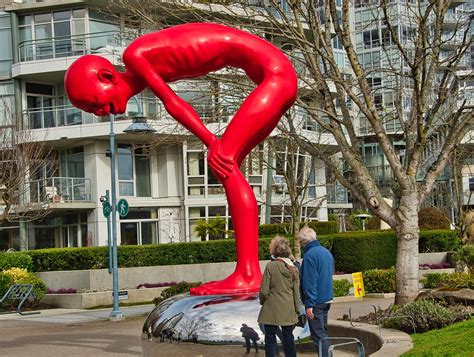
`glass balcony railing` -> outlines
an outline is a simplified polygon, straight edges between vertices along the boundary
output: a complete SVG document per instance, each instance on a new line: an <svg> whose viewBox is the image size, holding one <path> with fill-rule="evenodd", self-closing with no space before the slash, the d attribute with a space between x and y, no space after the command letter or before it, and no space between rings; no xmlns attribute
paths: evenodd
<svg viewBox="0 0 474 357"><path fill-rule="evenodd" d="M52 177L44 179L32 181L29 183L30 203L42 203L47 202L60 203L91 202L91 180L87 178L59 177Z"/></svg>
<svg viewBox="0 0 474 357"><path fill-rule="evenodd" d="M20 62L34 61L47 59L51 59L95 53L117 53L122 52L124 48L127 44L124 40L119 31L106 31L108 32L93 33L70 36L60 36L52 38L33 40L21 41L18 48Z"/></svg>
<svg viewBox="0 0 474 357"><path fill-rule="evenodd" d="M348 200L348 192L346 188L339 184L331 184L326 186L327 194L327 203L330 204L345 204L349 203Z"/></svg>
<svg viewBox="0 0 474 357"><path fill-rule="evenodd" d="M85 112L72 106L54 106L52 107L47 107L36 109L28 109L23 112L24 121L30 129L37 129L54 127L75 125L96 123L108 121L108 117L98 117L90 113Z"/></svg>

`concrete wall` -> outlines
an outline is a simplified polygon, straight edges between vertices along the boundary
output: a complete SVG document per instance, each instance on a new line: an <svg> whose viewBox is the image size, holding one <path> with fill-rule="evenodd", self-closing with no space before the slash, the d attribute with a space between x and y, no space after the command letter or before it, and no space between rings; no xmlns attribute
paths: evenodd
<svg viewBox="0 0 474 357"><path fill-rule="evenodd" d="M68 294L48 294L40 301L43 303L55 306L56 307L72 309L83 309L106 305L110 305L113 304L112 291L105 291L103 292ZM160 288L153 288L131 289L127 290L128 294L128 299L124 300L120 300L120 302L129 303L137 303L153 301L153 299L159 296L166 287Z"/></svg>
<svg viewBox="0 0 474 357"><path fill-rule="evenodd" d="M188 282L207 281L224 279L235 270L235 262L228 263L194 264L182 265L160 266L129 268L119 268L119 289L135 289L139 284L148 283L173 282L187 281ZM40 272L35 274L44 280L47 286L52 289L69 288L74 288L79 291L103 291L110 290L112 286L112 275L108 273L108 269L98 269L94 270L61 271L49 272ZM261 261L260 265L263 272L268 261Z"/></svg>

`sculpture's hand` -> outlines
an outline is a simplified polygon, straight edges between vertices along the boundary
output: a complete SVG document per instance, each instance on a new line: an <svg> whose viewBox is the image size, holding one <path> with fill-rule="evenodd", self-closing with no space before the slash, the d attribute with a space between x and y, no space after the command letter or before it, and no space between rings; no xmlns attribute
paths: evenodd
<svg viewBox="0 0 474 357"><path fill-rule="evenodd" d="M228 178L233 169L233 167L235 160L231 158L225 157L221 152L221 141L215 137L213 137L208 152L208 163L214 173L221 182L227 178Z"/></svg>

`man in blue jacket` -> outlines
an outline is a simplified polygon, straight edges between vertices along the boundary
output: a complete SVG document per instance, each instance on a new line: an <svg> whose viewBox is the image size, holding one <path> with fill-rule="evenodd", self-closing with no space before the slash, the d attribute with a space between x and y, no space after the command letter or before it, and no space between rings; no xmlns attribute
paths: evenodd
<svg viewBox="0 0 474 357"><path fill-rule="evenodd" d="M320 244L316 237L316 232L312 229L306 226L299 231L299 237L303 250L303 262L301 268L301 298L305 307L312 338L319 352L320 343L322 338L328 337L327 329L328 313L331 304L333 300L333 280L334 264L332 254ZM328 354L328 340L323 340L321 344L322 350L320 357L326 357Z"/></svg>

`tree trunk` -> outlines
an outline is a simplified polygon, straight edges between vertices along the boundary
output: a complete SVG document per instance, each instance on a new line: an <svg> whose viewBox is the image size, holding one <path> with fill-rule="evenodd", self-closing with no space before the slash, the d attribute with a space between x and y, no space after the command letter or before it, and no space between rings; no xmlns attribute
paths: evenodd
<svg viewBox="0 0 474 357"><path fill-rule="evenodd" d="M419 290L419 278L418 280L419 268L418 262L419 254L419 237L418 214L418 202L415 194L411 194L406 197L402 197L398 211L398 223L395 229L397 236L396 280L396 293L395 304L400 305L414 301L418 294Z"/></svg>
<svg viewBox="0 0 474 357"><path fill-rule="evenodd" d="M293 236L294 240L293 255L294 256L296 260L300 260L301 256L301 245L298 233L299 233L300 226L300 222L298 221L294 221L293 226Z"/></svg>

